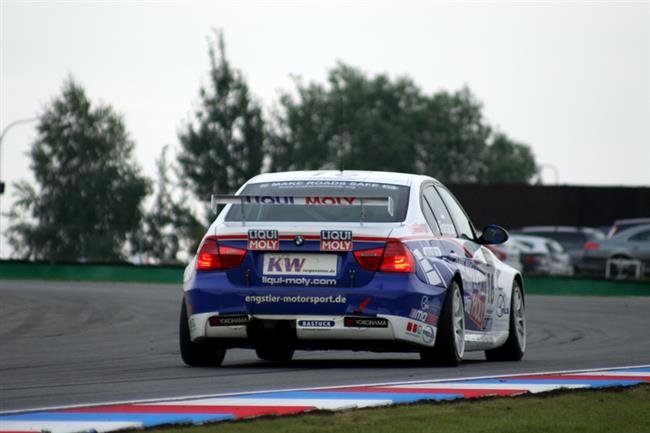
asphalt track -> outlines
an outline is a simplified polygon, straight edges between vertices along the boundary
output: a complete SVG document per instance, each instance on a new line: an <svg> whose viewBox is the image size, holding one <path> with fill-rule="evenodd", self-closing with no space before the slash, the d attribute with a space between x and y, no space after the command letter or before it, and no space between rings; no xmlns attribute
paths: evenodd
<svg viewBox="0 0 650 433"><path fill-rule="evenodd" d="M526 298L529 330L528 350L523 361L516 363L486 362L481 352L468 354L466 361L459 368L429 368L420 365L415 354L381 354L346 352L298 352L292 363L271 363L258 360L252 350L230 350L221 368L188 368L181 363L177 345L177 331L181 292L177 286L23 281L0 281L0 412L41 407L260 390L359 384L607 367L650 364L650 298L619 298L530 296Z"/></svg>

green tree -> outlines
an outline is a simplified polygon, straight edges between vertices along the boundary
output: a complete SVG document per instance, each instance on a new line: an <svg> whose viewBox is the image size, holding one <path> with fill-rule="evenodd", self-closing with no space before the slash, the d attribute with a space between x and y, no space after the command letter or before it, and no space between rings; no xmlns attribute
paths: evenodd
<svg viewBox="0 0 650 433"><path fill-rule="evenodd" d="M492 130L484 118L481 104L467 87L453 93L441 91L430 96L423 93L413 81L404 77L392 79L382 74L371 77L352 67L341 64L329 72L326 86L318 83L305 84L296 79L296 92L282 94L280 101L280 109L275 112L274 134L267 142L266 150L272 171L284 170L340 168L416 172L430 175L448 182L490 182L506 178L511 182L528 182L532 176L530 168L535 166L533 152L525 152L518 143L513 143L517 156L502 154L503 138L498 134L492 142ZM498 164L510 173L504 175Z"/></svg>
<svg viewBox="0 0 650 433"><path fill-rule="evenodd" d="M472 94L468 88L464 88L458 91L451 93L442 90L427 98L424 108L418 115L418 136L416 172L427 174L446 182L479 182L484 165L482 158L491 130L483 118L481 104Z"/></svg>
<svg viewBox="0 0 650 433"><path fill-rule="evenodd" d="M25 258L46 259L52 261L85 260L98 261L123 259L125 251L125 240L138 229L142 215L141 204L149 189L148 182L140 173L139 168L132 159L133 143L129 137L121 117L108 105L92 105L83 88L70 77L63 85L62 94L48 105L39 119L38 135L29 152L36 187L23 181L16 184L17 200L10 214L12 224L9 230L9 240L17 254Z"/></svg>
<svg viewBox="0 0 650 433"><path fill-rule="evenodd" d="M272 171L284 170L334 168L412 171L414 166L413 153L417 135L415 125L417 109L424 103L419 90L410 79L402 78L392 81L383 74L369 80L362 72L345 65L340 64L328 74L328 87L313 83L305 86L297 79L297 97L286 93L281 98L281 111L277 116L275 137L269 141L268 154L270 158Z"/></svg>
<svg viewBox="0 0 650 433"><path fill-rule="evenodd" d="M524 183L529 181L537 173L537 169L532 151L528 145L510 140L504 133L498 133L494 135L491 143L485 150L483 161L485 164L484 172L480 180L484 183Z"/></svg>
<svg viewBox="0 0 650 433"><path fill-rule="evenodd" d="M207 201L212 193L227 193L234 192L249 178L260 172L263 158L262 149L266 134L260 105L254 100L242 75L238 70L232 68L226 57L224 38L222 32L216 32L216 42L209 44L210 72L208 86L200 88L200 105L195 114L195 119L185 125L179 134L181 150L178 156L179 167L187 186L199 200Z"/></svg>
<svg viewBox="0 0 650 433"><path fill-rule="evenodd" d="M164 146L156 162L157 172L157 179L154 199L151 207L143 219L142 229L133 240L134 247L143 261L152 260L157 263L178 263L178 255L184 244L188 250L192 246L196 235L195 230L198 226L202 232L202 227L192 214L189 208L184 205L185 201L174 199L173 192L175 185L169 173L168 147Z"/></svg>

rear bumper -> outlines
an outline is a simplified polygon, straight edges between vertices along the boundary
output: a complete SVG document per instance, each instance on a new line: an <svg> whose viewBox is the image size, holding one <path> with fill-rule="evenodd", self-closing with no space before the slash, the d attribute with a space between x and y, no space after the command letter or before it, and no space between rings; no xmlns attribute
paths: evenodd
<svg viewBox="0 0 650 433"><path fill-rule="evenodd" d="M582 261L580 266L580 272L585 275L591 276L595 276L604 277L606 270L606 258L592 257L585 257Z"/></svg>
<svg viewBox="0 0 650 433"><path fill-rule="evenodd" d="M243 287L234 284L222 275L200 275L192 281L185 294L190 330L190 336L193 341L205 338L223 339L230 347L250 347L256 338L255 331L251 332L251 324L267 321L281 321L286 334L279 337L297 342L322 342L326 348L328 341L377 342L400 342L423 346L433 346L439 317L446 293L446 287L426 284L414 274L395 274L387 273L376 276L371 284L358 287L253 286ZM345 317L381 318L388 322L386 327L346 326ZM236 316L249 318L246 325L228 326L212 326L209 319L216 316Z"/></svg>
<svg viewBox="0 0 650 433"><path fill-rule="evenodd" d="M236 347L250 347L254 345L249 336L250 332L250 324L257 320L262 321L281 321L289 324L296 341L295 347L328 347L328 340L333 347L339 344L333 342L352 341L364 342L358 349L374 344L364 344L370 342L376 342L378 347L382 346L381 342L401 342L416 346L430 347L434 344L437 328L433 325L417 321L409 318L391 315L378 315L374 317L365 316L299 315L249 315L249 325L223 326L211 326L209 318L219 316L218 312L194 314L189 317L190 338L194 341L199 341L207 338L224 340L227 346ZM346 326L344 317L350 317L370 319L385 319L387 326L383 327L376 327ZM314 343L319 341L323 344Z"/></svg>

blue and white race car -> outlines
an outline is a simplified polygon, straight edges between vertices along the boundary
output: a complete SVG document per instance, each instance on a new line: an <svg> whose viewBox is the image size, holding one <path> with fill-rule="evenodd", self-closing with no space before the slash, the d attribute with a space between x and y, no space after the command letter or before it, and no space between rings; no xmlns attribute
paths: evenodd
<svg viewBox="0 0 650 433"><path fill-rule="evenodd" d="M503 243L509 235L501 226L489 225L478 235L462 207L446 187L431 177L401 173L350 171L305 171L264 174L252 178L234 195L213 195L213 208L224 205L184 273L184 296L180 319L180 347L183 361L190 366L220 366L228 348L254 348L260 359L288 362L296 350L319 350L326 349L417 352L427 364L458 365L466 351L484 351L488 360L521 360L526 347L526 326L522 277L518 271L504 264L485 245Z"/></svg>

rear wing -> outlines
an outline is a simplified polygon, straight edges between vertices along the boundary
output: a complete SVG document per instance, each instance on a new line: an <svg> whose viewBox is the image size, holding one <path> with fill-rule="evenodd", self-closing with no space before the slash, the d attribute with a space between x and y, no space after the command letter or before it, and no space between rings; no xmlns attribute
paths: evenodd
<svg viewBox="0 0 650 433"><path fill-rule="evenodd" d="M242 222L245 223L245 214L243 209L245 205L295 205L318 206L361 206L361 215L360 222L363 222L364 212L364 206L381 206L386 207L389 214L394 217L394 208L393 199L389 197L347 196L271 196L249 195L222 195L216 194L211 196L211 207L216 214L218 205L235 204L241 205L242 215Z"/></svg>

